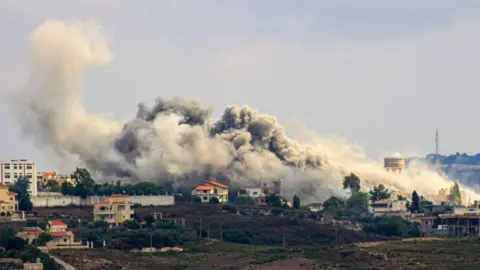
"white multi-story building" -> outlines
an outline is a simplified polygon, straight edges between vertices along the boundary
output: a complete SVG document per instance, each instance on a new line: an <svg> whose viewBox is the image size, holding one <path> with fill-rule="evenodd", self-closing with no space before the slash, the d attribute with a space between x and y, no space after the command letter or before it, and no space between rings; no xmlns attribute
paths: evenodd
<svg viewBox="0 0 480 270"><path fill-rule="evenodd" d="M0 182L8 186L12 184L19 178L25 176L30 180L30 186L29 191L32 196L37 196L37 167L35 162L29 161L25 159L19 159L15 160L5 161L0 161Z"/></svg>
<svg viewBox="0 0 480 270"><path fill-rule="evenodd" d="M254 198L262 197L266 197L267 196L262 188L247 188L238 191L238 196L246 196Z"/></svg>

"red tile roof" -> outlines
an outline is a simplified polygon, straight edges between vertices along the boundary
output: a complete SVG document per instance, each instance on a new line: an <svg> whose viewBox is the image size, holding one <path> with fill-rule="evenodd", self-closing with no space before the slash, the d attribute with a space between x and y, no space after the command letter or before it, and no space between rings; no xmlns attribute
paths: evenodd
<svg viewBox="0 0 480 270"><path fill-rule="evenodd" d="M410 218L413 220L417 219L418 220L434 220L438 217L432 216L419 216L418 217L414 217Z"/></svg>
<svg viewBox="0 0 480 270"><path fill-rule="evenodd" d="M195 190L213 190L214 188L213 186L209 185L200 185L196 187Z"/></svg>
<svg viewBox="0 0 480 270"><path fill-rule="evenodd" d="M32 235L33 236L37 236L41 234L41 232L37 231L25 231L24 234L28 236Z"/></svg>
<svg viewBox="0 0 480 270"><path fill-rule="evenodd" d="M0 183L0 189L8 189L8 186L4 185L6 184Z"/></svg>
<svg viewBox="0 0 480 270"><path fill-rule="evenodd" d="M126 195L111 195L110 198L128 198L128 196Z"/></svg>
<svg viewBox="0 0 480 270"><path fill-rule="evenodd" d="M61 232L50 232L48 233L52 236L67 236L68 234L68 233L64 231L59 231Z"/></svg>
<svg viewBox="0 0 480 270"><path fill-rule="evenodd" d="M56 175L55 174L54 172L47 172L43 173L44 178L45 177L52 176L52 177Z"/></svg>
<svg viewBox="0 0 480 270"><path fill-rule="evenodd" d="M131 202L110 202L114 205L118 205L129 204L130 205L134 203Z"/></svg>
<svg viewBox="0 0 480 270"><path fill-rule="evenodd" d="M102 201L95 203L95 205L109 205L110 203L110 201Z"/></svg>
<svg viewBox="0 0 480 270"><path fill-rule="evenodd" d="M9 195L10 196L15 196L18 194L14 192L12 192L10 190Z"/></svg>
<svg viewBox="0 0 480 270"><path fill-rule="evenodd" d="M207 179L206 184L210 184L216 186L227 189L229 187L225 185L218 182L214 180L208 180Z"/></svg>
<svg viewBox="0 0 480 270"><path fill-rule="evenodd" d="M49 224L52 226L66 226L66 224L60 220L52 220L48 222L50 223Z"/></svg>

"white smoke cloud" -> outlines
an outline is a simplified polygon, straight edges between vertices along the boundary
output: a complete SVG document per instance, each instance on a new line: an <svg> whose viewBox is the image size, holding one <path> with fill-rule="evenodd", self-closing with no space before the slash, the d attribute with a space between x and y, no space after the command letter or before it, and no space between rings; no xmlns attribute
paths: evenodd
<svg viewBox="0 0 480 270"><path fill-rule="evenodd" d="M298 194L305 202L323 200L332 195L344 197L349 195L342 187L343 177L351 172L356 173L362 180L363 189L368 189L380 183L401 191L407 195L414 189L423 195L436 194L441 187L452 186L451 181L419 165L414 166L401 174L393 174L385 171L382 166L366 158L361 148L349 144L341 140L321 138L309 130L296 130L304 137L296 141L287 136L275 117L258 113L247 106L228 106L219 120L211 120L210 109L204 109L195 102L178 99L167 101L159 99L151 110L140 104L137 116L126 124L109 119L105 116L90 114L84 108L82 98L82 79L86 69L107 64L113 59L99 25L92 22L75 22L69 23L51 19L38 27L32 35L30 49L34 68L31 80L26 87L17 93L13 106L22 123L25 134L32 136L40 147L50 146L59 156L77 158L90 169L106 176L127 176L133 179L167 182L173 182L175 186L191 186L209 176L217 176L238 187L250 185L263 180L284 180L283 193L288 197ZM478 196L469 190L470 196L474 199Z"/></svg>

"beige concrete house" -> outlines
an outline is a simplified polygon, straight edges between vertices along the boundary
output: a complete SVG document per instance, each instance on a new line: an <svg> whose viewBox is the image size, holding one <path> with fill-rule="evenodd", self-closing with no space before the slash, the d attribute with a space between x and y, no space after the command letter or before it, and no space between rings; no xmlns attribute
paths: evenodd
<svg viewBox="0 0 480 270"><path fill-rule="evenodd" d="M52 220L48 222L47 228L47 232L51 235L53 239L49 244L49 245L53 245L57 246L62 245L73 245L74 243L74 236L73 232L67 230L67 225L63 222L60 220Z"/></svg>
<svg viewBox="0 0 480 270"><path fill-rule="evenodd" d="M14 212L18 210L18 205L15 197L17 194L13 192L9 191L8 186L5 185L0 183L0 216L11 216Z"/></svg>
<svg viewBox="0 0 480 270"><path fill-rule="evenodd" d="M111 195L108 200L99 202L94 205L94 221L104 221L110 224L120 224L127 220L133 220L134 211L132 207L133 204L127 195Z"/></svg>
<svg viewBox="0 0 480 270"><path fill-rule="evenodd" d="M25 239L30 245L36 239L41 235L39 234L46 232L52 236L53 240L47 243L47 246L66 246L77 245L79 244L74 242L74 236L73 232L69 231L66 224L60 220L50 220L47 225L47 230L45 231L38 227L26 227L20 232L15 236Z"/></svg>

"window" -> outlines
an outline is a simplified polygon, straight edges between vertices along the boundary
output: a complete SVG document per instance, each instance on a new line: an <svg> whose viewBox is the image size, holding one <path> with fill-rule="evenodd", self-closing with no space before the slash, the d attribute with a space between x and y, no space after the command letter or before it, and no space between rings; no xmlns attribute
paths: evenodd
<svg viewBox="0 0 480 270"><path fill-rule="evenodd" d="M208 198L207 197L203 197L203 200L208 200Z"/></svg>
<svg viewBox="0 0 480 270"><path fill-rule="evenodd" d="M217 189L214 189L214 193L217 194Z"/></svg>
<svg viewBox="0 0 480 270"><path fill-rule="evenodd" d="M65 243L66 242L69 240L66 238L63 239Z"/></svg>
<svg viewBox="0 0 480 270"><path fill-rule="evenodd" d="M32 165L28 164L26 165L26 169L31 170L32 169Z"/></svg>
<svg viewBox="0 0 480 270"><path fill-rule="evenodd" d="M4 169L9 170L10 170L10 165L9 164L5 164L4 167Z"/></svg>
<svg viewBox="0 0 480 270"><path fill-rule="evenodd" d="M257 192L253 192L253 195L257 195L259 193Z"/></svg>
<svg viewBox="0 0 480 270"><path fill-rule="evenodd" d="M17 177L18 179L18 174L16 172L14 175L15 180Z"/></svg>
<svg viewBox="0 0 480 270"><path fill-rule="evenodd" d="M10 179L11 176L10 173L5 173L4 176L5 179Z"/></svg>
<svg viewBox="0 0 480 270"><path fill-rule="evenodd" d="M13 197L10 197L10 200L13 201Z"/></svg>
<svg viewBox="0 0 480 270"><path fill-rule="evenodd" d="M12 167L16 170L17 169L17 165L15 165Z"/></svg>
<svg viewBox="0 0 480 270"><path fill-rule="evenodd" d="M18 166L19 169L22 169L22 165L20 163Z"/></svg>

